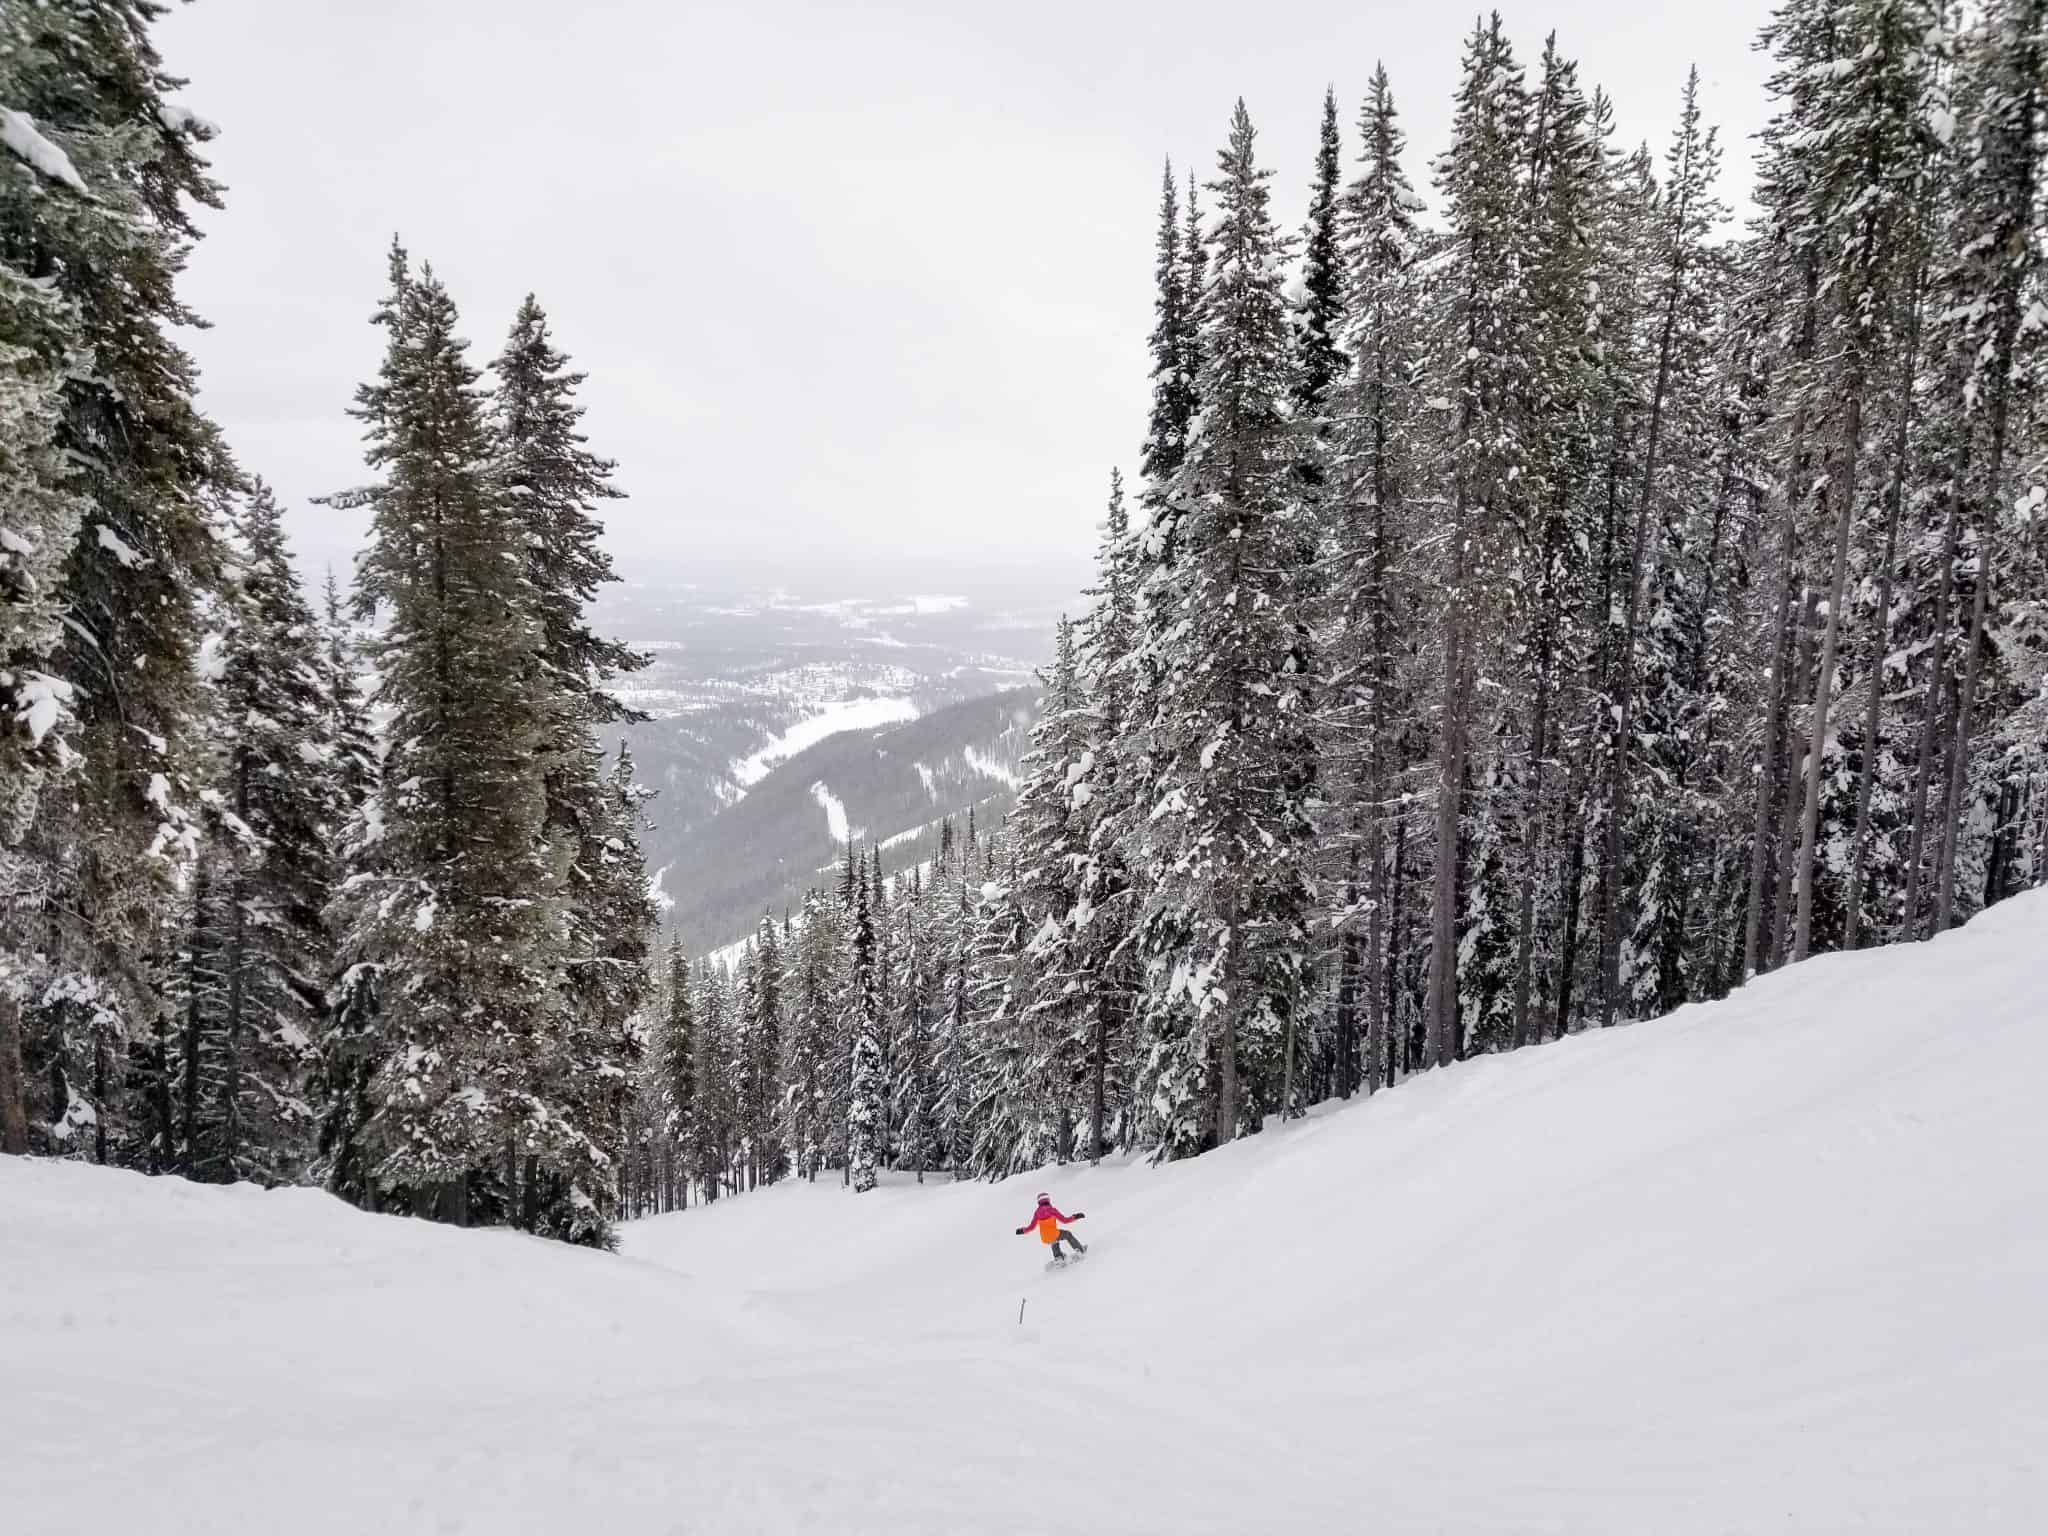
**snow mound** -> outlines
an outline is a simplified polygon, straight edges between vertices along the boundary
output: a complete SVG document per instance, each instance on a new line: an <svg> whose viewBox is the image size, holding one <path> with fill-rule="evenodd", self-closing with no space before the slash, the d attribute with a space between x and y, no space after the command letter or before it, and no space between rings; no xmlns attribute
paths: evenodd
<svg viewBox="0 0 2048 1536"><path fill-rule="evenodd" d="M869 1197L796 1183L628 1227L623 1258L355 1213L315 1193L215 1190L80 1167L0 1159L0 1445L7 1446L10 1520L26 1531L465 1531L1026 1533L1073 1526L1135 1532L2031 1532L2048 1526L2048 1221L2048 1027L2048 893L2034 893L1928 946L1819 959L1672 1018L1452 1068L1179 1166L1051 1170L993 1186L891 1181ZM1035 1238L1012 1236L1042 1187L1104 1248L1095 1262L1048 1276Z"/></svg>

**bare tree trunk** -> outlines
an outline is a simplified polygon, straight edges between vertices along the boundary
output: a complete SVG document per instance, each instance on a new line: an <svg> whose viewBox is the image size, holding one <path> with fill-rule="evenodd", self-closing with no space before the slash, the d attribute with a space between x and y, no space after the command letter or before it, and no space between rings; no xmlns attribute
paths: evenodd
<svg viewBox="0 0 2048 1536"><path fill-rule="evenodd" d="M2035 886L2048 886L2048 784L2040 783L2040 776L2035 776L2030 791L2036 822L2035 847L2033 853L2031 875Z"/></svg>
<svg viewBox="0 0 2048 1536"><path fill-rule="evenodd" d="M1795 528L1793 510L1789 505L1781 532L1780 574L1771 639L1770 680L1757 773L1757 788L1743 959L1743 980L1756 975L1763 960L1764 903L1777 763L1791 652L1790 637Z"/></svg>
<svg viewBox="0 0 2048 1536"><path fill-rule="evenodd" d="M170 1036L171 1020L160 1006L154 1021L149 1102L154 1124L149 1170L153 1175L169 1171L175 1132L171 1093Z"/></svg>
<svg viewBox="0 0 2048 1536"><path fill-rule="evenodd" d="M1536 692L1530 741L1532 782L1531 804L1523 824L1524 866L1520 880L1517 943L1514 1043L1517 1049L1533 1041L1530 1012L1532 987L1535 893L1548 822L1545 777L1550 697L1550 636L1547 622L1539 648Z"/></svg>
<svg viewBox="0 0 2048 1536"><path fill-rule="evenodd" d="M232 921L228 962L221 1150L223 1181L234 1181L240 1150L240 1101L245 990L247 877L237 861L233 868L230 890ZM246 822L248 811L245 781L238 796L237 813Z"/></svg>
<svg viewBox="0 0 2048 1536"><path fill-rule="evenodd" d="M1554 994L1555 1008L1550 1031L1552 1039L1563 1039L1570 1031L1575 990L1582 915L1582 887L1584 882L1586 833L1582 822L1593 768L1589 756L1571 766L1561 817L1565 856L1559 878L1558 900L1561 916Z"/></svg>
<svg viewBox="0 0 2048 1536"><path fill-rule="evenodd" d="M1240 952L1243 939L1237 906L1237 891L1235 883L1226 885L1224 928L1226 947L1223 970L1226 1001L1220 1022L1216 1145L1220 1147L1234 1140L1237 1117L1237 1015L1242 1005L1239 982L1244 973Z"/></svg>
<svg viewBox="0 0 2048 1536"><path fill-rule="evenodd" d="M1368 847L1370 870L1367 883L1368 925L1360 976L1354 984L1363 986L1366 1005L1364 1087L1369 1095L1383 1086L1383 1055L1386 1046L1391 1000L1382 987L1385 960L1387 883L1385 861L1383 812L1377 802L1384 789L1376 790Z"/></svg>
<svg viewBox="0 0 2048 1536"><path fill-rule="evenodd" d="M1810 722L1798 870L1797 913L1792 960L1796 963L1805 959L1811 951L1814 883L1817 875L1816 849L1824 759L1841 628L1841 608L1845 598L1847 571L1857 500L1863 379L1853 374L1847 394L1839 482L1828 486L1827 494L1839 496L1827 618Z"/></svg>
<svg viewBox="0 0 2048 1536"><path fill-rule="evenodd" d="M183 1043L182 1118L182 1148L179 1163L182 1172L189 1176L193 1173L197 1152L197 1124L200 1071L201 973L207 898L210 880L210 862L202 853L195 873L194 928L191 953L188 963L188 993Z"/></svg>
<svg viewBox="0 0 2048 1536"><path fill-rule="evenodd" d="M1972 616L1949 767L1935 894L1935 933L1946 932L1953 924L1956 852L1962 829L1962 811L1969 766L1971 723L1979 675L1984 627L1992 578L1990 517L1980 535Z"/></svg>
<svg viewBox="0 0 2048 1536"><path fill-rule="evenodd" d="M1107 1056L1112 1000L1108 978L1099 975L1096 979L1091 1099L1091 1161L1099 1163L1106 1153L1106 1110ZM915 1153L919 1183L923 1182L923 1149L921 1144L924 1139L923 1112L921 1106L918 1112L918 1133L920 1145ZM920 1032L917 1079L922 1079L922 1045Z"/></svg>
<svg viewBox="0 0 2048 1536"><path fill-rule="evenodd" d="M1354 813L1347 864L1344 905L1346 913L1345 925L1338 942L1338 976L1335 1000L1335 1051L1334 1092L1338 1098L1348 1100L1356 1089L1356 1029L1361 943L1353 928L1353 913L1358 900L1360 855L1357 843L1356 817Z"/></svg>
<svg viewBox="0 0 2048 1536"><path fill-rule="evenodd" d="M1947 644L1955 562L1960 540L1962 466L1958 466L1949 488L1949 504L1943 543L1941 574L1937 589L1929 679L1925 694L1917 753L1906 874L1905 932L1919 938L1923 887L1922 872L1926 845L1927 799L1946 683Z"/></svg>
<svg viewBox="0 0 2048 1536"><path fill-rule="evenodd" d="M1881 714L1885 662L1889 653L1890 623L1898 539L1908 465L1914 377L1917 365L1921 308L1920 275L1916 273L1902 372L1898 422L1893 445L1893 468L1888 496L1887 521L1881 572L1876 631L1869 661L1861 759L1858 775L1853 857L1845 917L1844 948L1853 952L1858 946L1870 843L1871 807Z"/></svg>
<svg viewBox="0 0 2048 1536"><path fill-rule="evenodd" d="M1795 903L1795 882L1799 866L1791 832L1802 803L1797 799L1804 764L1787 751L1782 766L1785 776L1784 792L1778 810L1779 824L1775 841L1780 853L1767 966L1774 969L1785 962ZM1788 673L1786 704L1788 717L1783 734L1788 747L1795 740L1789 714L1795 681L1812 679L1817 666L1815 634L1819 596L1815 588L1804 589L1795 644L1796 667Z"/></svg>
<svg viewBox="0 0 2048 1536"><path fill-rule="evenodd" d="M1458 1011L1458 977L1456 952L1461 800L1465 761L1466 700L1463 625L1455 614L1446 627L1446 674L1444 716L1440 726L1439 773L1432 925L1432 946L1427 1025L1427 1064L1442 1067L1455 1060Z"/></svg>
<svg viewBox="0 0 2048 1536"><path fill-rule="evenodd" d="M1385 1046L1387 1054L1383 1080L1390 1087L1406 1068L1406 1025L1399 1006L1399 957L1405 952L1407 936L1406 887L1406 819L1396 823L1394 847L1390 872L1391 892L1389 923L1391 938L1384 961L1383 987L1385 999Z"/></svg>
<svg viewBox="0 0 2048 1536"><path fill-rule="evenodd" d="M1294 1091L1298 1029L1296 1000L1291 998L1284 1033L1283 1058L1283 1079L1280 1109L1280 1119L1284 1122L1293 1117Z"/></svg>
<svg viewBox="0 0 2048 1536"><path fill-rule="evenodd" d="M25 1155L28 1149L28 1139L21 1034L21 1003L12 986L0 982L0 1154Z"/></svg>
<svg viewBox="0 0 2048 1536"><path fill-rule="evenodd" d="M1809 405L1803 398L1794 412L1784 475L1785 505L1780 537L1780 579L1764 751L1760 763L1745 947L1744 979L1775 966L1780 950L1778 910L1772 912L1773 938L1767 946L1763 941L1764 895L1771 839L1778 757L1789 740L1790 659L1797 649L1790 642L1792 595L1796 569L1798 515L1806 484ZM1803 290L1799 330L1792 353L1795 367L1812 358L1817 335L1819 274L1817 257L1809 252L1802 265Z"/></svg>

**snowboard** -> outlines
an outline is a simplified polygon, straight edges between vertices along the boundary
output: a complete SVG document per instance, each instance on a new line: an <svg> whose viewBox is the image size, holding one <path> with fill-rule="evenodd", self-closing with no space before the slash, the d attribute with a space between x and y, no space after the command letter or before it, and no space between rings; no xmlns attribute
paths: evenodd
<svg viewBox="0 0 2048 1536"><path fill-rule="evenodd" d="M1050 1274L1076 1266L1084 1262L1100 1244L1091 1244L1089 1248L1068 1258L1058 1258L1047 1261L1045 1268L1046 1273Z"/></svg>

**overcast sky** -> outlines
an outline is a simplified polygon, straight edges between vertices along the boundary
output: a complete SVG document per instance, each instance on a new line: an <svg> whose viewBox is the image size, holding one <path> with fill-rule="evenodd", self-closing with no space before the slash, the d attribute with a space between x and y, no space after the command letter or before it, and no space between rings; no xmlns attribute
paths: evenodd
<svg viewBox="0 0 2048 1536"><path fill-rule="evenodd" d="M901 552L921 571L1078 572L1091 549L1110 465L1134 466L1143 424L1155 201L1162 154L1209 177L1233 99L1248 100L1287 225L1301 220L1322 88L1335 84L1348 131L1375 60L1386 61L1410 136L1410 178L1429 197L1428 159L1443 145L1468 10L1396 0L1037 3L800 4L787 0L200 0L165 19L158 41L189 105L224 128L210 149L229 196L192 263L184 291L214 328L192 338L209 408L243 459L293 505L293 529L308 562L346 561L363 519L305 506L307 498L363 479L350 393L377 365L381 335L368 324L394 231L453 288L479 365L495 353L521 295L535 290L589 381L587 429L633 499L607 510L622 573L654 580L712 567L864 579ZM1615 99L1623 132L1662 148L1688 64L1701 65L1708 113L1729 138L1730 193L1748 187L1748 136L1761 124L1763 63L1750 49L1766 0L1647 5L1637 0L1516 0L1504 13L1528 63L1549 27Z"/></svg>

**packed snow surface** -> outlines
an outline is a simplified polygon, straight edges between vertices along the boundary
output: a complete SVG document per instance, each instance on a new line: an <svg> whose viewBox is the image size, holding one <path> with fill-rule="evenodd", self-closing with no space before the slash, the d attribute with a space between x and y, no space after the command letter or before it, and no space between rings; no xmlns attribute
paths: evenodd
<svg viewBox="0 0 2048 1536"><path fill-rule="evenodd" d="M779 763L841 731L867 729L917 718L917 707L909 698L884 696L849 699L830 703L796 723L753 755L734 764L732 775L745 788L757 783Z"/></svg>
<svg viewBox="0 0 2048 1536"><path fill-rule="evenodd" d="M6 1446L7 1529L28 1532L846 1532L1425 1533L2034 1532L2048 1528L2048 1123L2047 896L2016 899L1934 945L1812 961L1713 1007L1457 1067L1179 1166L1052 1170L992 1185L785 1186L628 1227L621 1258L354 1212L317 1193L201 1188L78 1166L0 1159L0 1446ZM1043 1187L1096 1246L1076 1270L1048 1275L1036 1237L1013 1236Z"/></svg>

